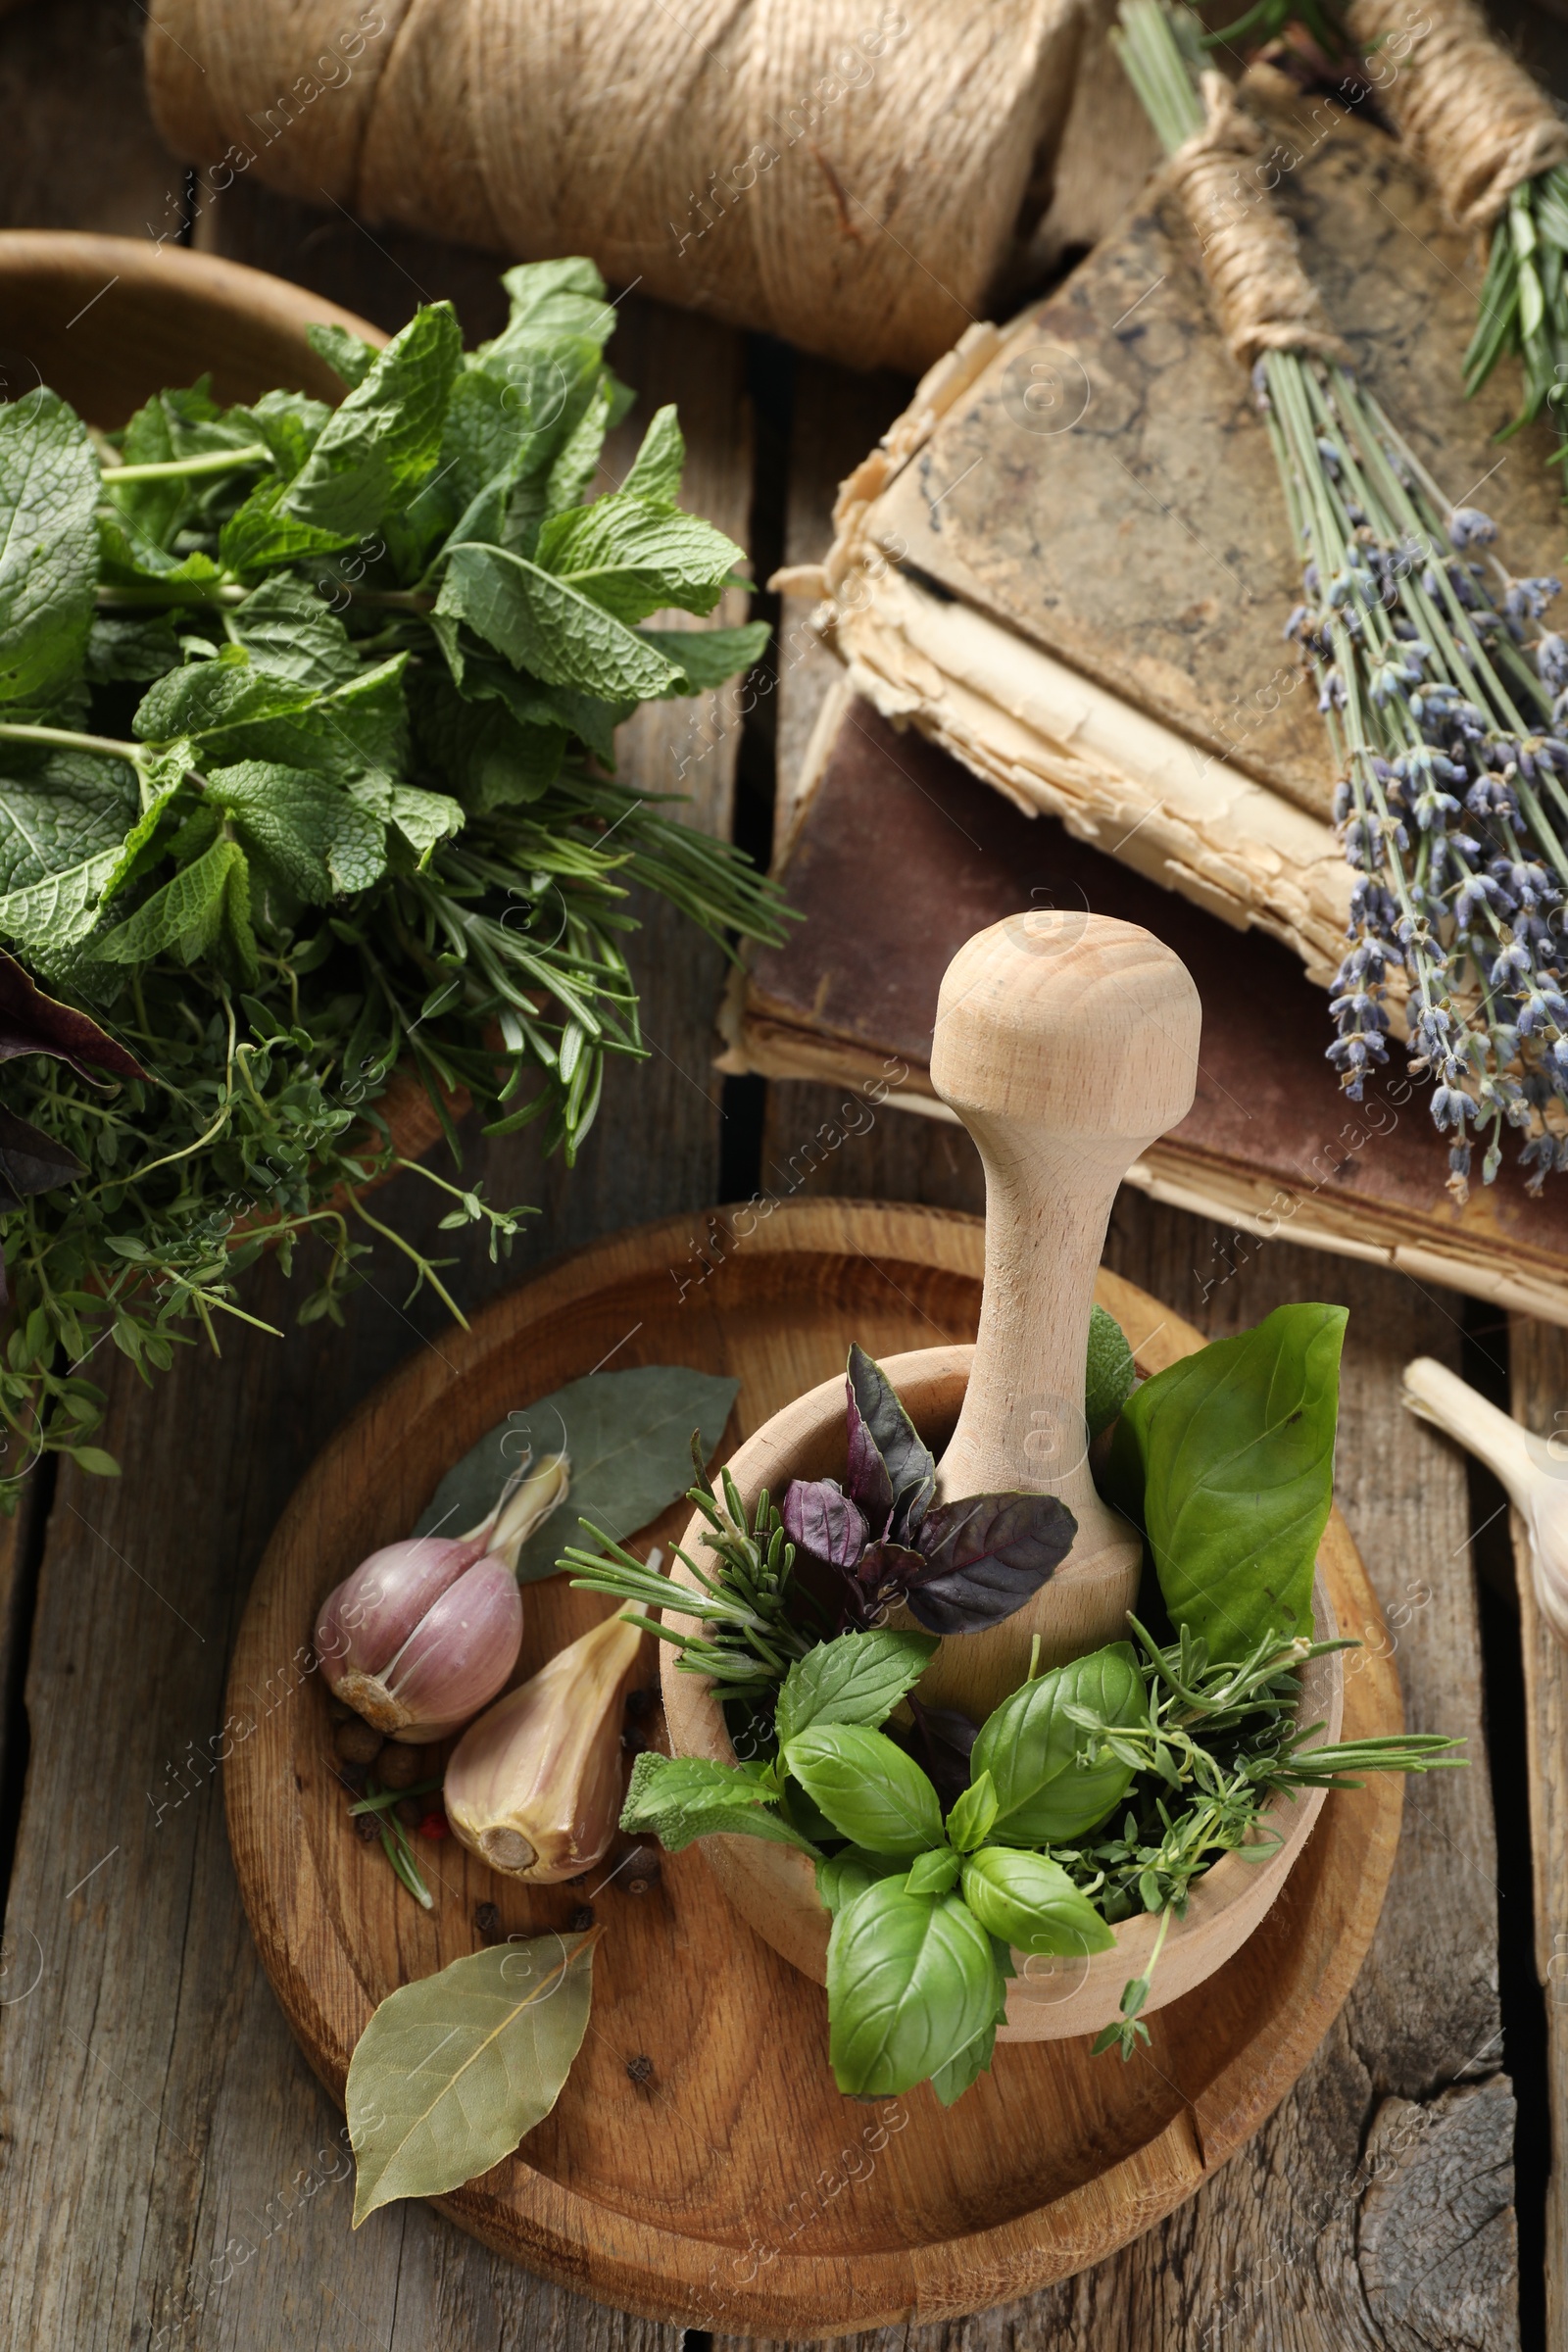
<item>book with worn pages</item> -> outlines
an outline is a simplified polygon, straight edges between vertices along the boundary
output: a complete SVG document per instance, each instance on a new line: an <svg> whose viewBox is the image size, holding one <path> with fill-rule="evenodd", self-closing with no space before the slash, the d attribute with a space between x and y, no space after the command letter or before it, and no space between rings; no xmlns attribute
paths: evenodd
<svg viewBox="0 0 1568 2352"><path fill-rule="evenodd" d="M910 1097L936 1108L923 1067L942 966L972 929L1031 904L1084 905L1147 923L1189 958L1204 997L1204 1073L1193 1114L1138 1170L1136 1180L1200 1213L1396 1265L1558 1321L1568 1321L1568 1190L1555 1178L1538 1200L1512 1167L1459 1207L1447 1195L1447 1153L1398 1050L1360 1108L1344 1098L1323 1054L1332 1032L1323 991L1343 954L1350 876L1330 824L1335 775L1313 685L1282 628L1300 587L1271 450L1248 384L1211 323L1192 230L1160 180L1054 292L1002 329L978 325L921 383L908 410L842 488L829 556L780 583L820 597L817 617L848 674L818 721L778 870L806 920L785 950L755 955L744 994L730 1004L728 1066L833 1078L907 1059ZM1332 107L1281 106L1263 83L1275 146L1261 168L1362 373L1455 504L1482 505L1499 523L1498 553L1518 575L1559 566L1564 533L1544 426L1495 442L1516 396L1504 368L1469 403L1460 378L1483 257L1450 228L1392 138Z"/></svg>
<svg viewBox="0 0 1568 2352"><path fill-rule="evenodd" d="M758 951L725 1011L727 1068L887 1088L905 1107L948 1117L931 1089L928 1061L942 972L966 937L1004 917L1068 925L1086 909L1137 922L1169 942L1194 975L1203 1006L1196 1101L1186 1119L1134 1166L1128 1181L1242 1234L1283 1238L1394 1266L1421 1282L1444 1284L1568 1324L1568 1182L1550 1178L1540 1200L1528 1196L1520 1170L1507 1160L1492 1187L1475 1186L1462 1211L1446 1195L1447 1150L1429 1119L1426 1091L1403 1074L1397 1051L1357 1105L1346 1099L1323 1054L1329 1031L1325 1001L1290 951L1258 930L1239 931L1088 845L1053 816L1030 817L914 731L899 731L862 700L841 693L817 731L820 758L776 872L801 915L785 948ZM1229 1261L1224 1244L1197 1270L1200 1279L1223 1280Z"/></svg>

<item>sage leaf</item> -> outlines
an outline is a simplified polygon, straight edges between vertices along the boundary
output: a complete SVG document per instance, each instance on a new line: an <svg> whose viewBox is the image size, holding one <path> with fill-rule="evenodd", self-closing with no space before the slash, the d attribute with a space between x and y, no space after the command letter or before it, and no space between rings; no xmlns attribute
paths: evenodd
<svg viewBox="0 0 1568 2352"><path fill-rule="evenodd" d="M506 1480L517 1469L525 1453L564 1452L569 1462L569 1505L537 1530L520 1551L516 1575L525 1584L555 1573L561 1553L570 1544L593 1540L578 1528L578 1514L623 1543L686 1492L691 1482L691 1436L697 1430L705 1460L716 1450L740 1384L736 1380L677 1366L647 1366L587 1376L514 1412L478 1442L443 1479L414 1533L465 1532L492 1511Z"/></svg>
<svg viewBox="0 0 1568 2352"><path fill-rule="evenodd" d="M1136 1371L1132 1352L1122 1328L1108 1312L1097 1304L1092 1309L1087 1348L1085 1394L1085 1417L1088 1437L1092 1440L1112 1424L1136 1385Z"/></svg>
<svg viewBox="0 0 1568 2352"><path fill-rule="evenodd" d="M933 1899L909 1894L898 1879L871 1885L834 1918L827 1962L831 2063L839 2090L851 2095L897 2096L945 2069L955 2069L954 2082L969 2061L969 2080L989 2062L991 2044L1006 1994L989 1936L956 1894Z"/></svg>
<svg viewBox="0 0 1568 2352"><path fill-rule="evenodd" d="M1022 1953L1074 1957L1111 1947L1115 1936L1091 1900L1076 1887L1062 1866L1044 1855L998 1846L984 1846L963 1862L962 1888L965 1902L986 1929Z"/></svg>
<svg viewBox="0 0 1568 2352"><path fill-rule="evenodd" d="M991 1833L996 1841L1023 1845L1056 1844L1086 1832L1125 1795L1134 1776L1133 1767L1113 1755L1095 1757L1100 1744L1095 1733L1070 1718L1068 1708L1082 1707L1109 1726L1147 1723L1146 1690L1130 1643L1118 1643L1053 1670L1024 1685L994 1711L980 1731L971 1755L972 1782L989 1771L999 1807Z"/></svg>
<svg viewBox="0 0 1568 2352"><path fill-rule="evenodd" d="M1317 1551L1332 1504L1340 1364L1347 1309L1305 1301L1279 1307L1253 1330L1212 1344L1149 1380L1124 1406L1110 1452L1112 1496L1142 1524L1171 1621L1206 1641L1212 1659L1240 1660L1271 1630L1288 1637L1311 1630L1311 1591Z"/></svg>
<svg viewBox="0 0 1568 2352"><path fill-rule="evenodd" d="M781 1749L785 1766L842 1837L873 1851L911 1857L943 1841L942 1812L933 1785L917 1764L882 1733L856 1724L820 1723L797 1735Z"/></svg>
<svg viewBox="0 0 1568 2352"><path fill-rule="evenodd" d="M919 1679L939 1644L934 1638L904 1630L848 1634L818 1644L792 1665L780 1689L775 1714L775 1729L781 1748L810 1727L826 1724L879 1725Z"/></svg>
<svg viewBox="0 0 1568 2352"><path fill-rule="evenodd" d="M647 1750L636 1758L620 1822L621 1829L631 1835L654 1836L670 1852L680 1851L700 1837L716 1834L745 1835L791 1845L816 1858L818 1849L774 1809L779 1793L760 1764L728 1765L701 1758L670 1758Z"/></svg>
<svg viewBox="0 0 1568 2352"><path fill-rule="evenodd" d="M54 392L41 387L24 398L0 404L0 704L46 703L76 676L82 665L93 610L98 545L95 510L100 491L99 470L81 419Z"/></svg>
<svg viewBox="0 0 1568 2352"><path fill-rule="evenodd" d="M357 2170L355 2228L378 2207L403 2197L431 2197L460 2186L498 2163L553 2109L586 2032L591 1997L593 1950L602 1929L575 1936L551 1935L486 1949L395 1991L379 2004L354 2050L347 2081L347 2116Z"/></svg>

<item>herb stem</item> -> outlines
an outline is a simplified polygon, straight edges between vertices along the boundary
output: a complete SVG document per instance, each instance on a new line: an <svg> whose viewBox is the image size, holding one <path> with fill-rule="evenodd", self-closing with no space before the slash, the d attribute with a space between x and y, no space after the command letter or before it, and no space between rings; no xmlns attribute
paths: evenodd
<svg viewBox="0 0 1568 2352"><path fill-rule="evenodd" d="M252 444L235 449L205 453L185 459L105 466L100 468L101 478L107 485L214 475L258 463L271 463L271 453L265 444Z"/></svg>
<svg viewBox="0 0 1568 2352"><path fill-rule="evenodd" d="M60 749L79 751L97 756L122 758L140 765L148 757L148 747L142 744L87 734L77 731L19 722L0 722L0 739L33 743Z"/></svg>

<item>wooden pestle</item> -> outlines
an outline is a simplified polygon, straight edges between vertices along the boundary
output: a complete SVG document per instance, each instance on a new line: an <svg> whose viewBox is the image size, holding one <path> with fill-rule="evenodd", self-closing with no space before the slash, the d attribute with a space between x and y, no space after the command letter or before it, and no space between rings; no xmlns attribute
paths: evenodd
<svg viewBox="0 0 1568 2352"><path fill-rule="evenodd" d="M981 1318L965 1403L939 1469L937 1496L946 1500L992 1490L1058 1494L1078 1521L1070 1554L1029 1603L989 1633L947 1638L919 1686L922 1699L983 1717L1026 1677L1035 1635L1046 1666L1121 1638L1137 1591L1141 1543L1098 1495L1089 1467L1084 1403L1086 1353L1094 1283L1116 1187L1139 1153L1187 1113L1196 1089L1201 1005L1193 980L1175 954L1144 929L1111 917L1042 909L1014 916L971 937L948 967L941 990L931 1061L933 1087L969 1129L986 1169L986 1259Z"/></svg>

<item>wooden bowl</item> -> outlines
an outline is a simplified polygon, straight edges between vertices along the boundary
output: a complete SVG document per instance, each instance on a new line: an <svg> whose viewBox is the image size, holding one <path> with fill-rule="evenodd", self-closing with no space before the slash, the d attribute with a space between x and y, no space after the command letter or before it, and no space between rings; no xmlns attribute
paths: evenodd
<svg viewBox="0 0 1568 2352"><path fill-rule="evenodd" d="M1184 1917L1171 1925L1144 2011L1147 2015L1191 1992L1237 1953L1276 1900L1315 1823L1327 1791L1312 1788L1294 1800L1279 1796L1263 1817L1263 1827L1281 1840L1266 1863L1227 1854L1198 1881ZM1113 1948L1073 1960L1015 1952L1003 2041L1055 2040L1098 2032L1116 2016L1123 1987L1147 1963L1157 1930L1156 1918L1142 1913L1117 1927ZM817 1895L812 1861L796 1849L724 1835L702 1841L718 1884L751 1927L794 1965L824 1984L831 1918ZM845 1476L845 1383L836 1376L795 1400L759 1430L727 1465L749 1509L764 1488L776 1498L791 1479ZM939 1453L958 1419L974 1350L961 1346L918 1350L887 1359L885 1367L922 1438ZM661 1662L665 1710L674 1752L733 1763L735 1752L709 1679L680 1671L677 1653L666 1645ZM1343 1654L1312 1660L1303 1678L1297 1719L1304 1726L1323 1721L1327 1740L1339 1739L1344 1707ZM1314 1638L1335 1640L1340 1630L1322 1572L1314 1583ZM1203 1344L1198 1332L1171 1316L1165 1327L1181 1355ZM701 1560L706 1521L694 1514L682 1548ZM695 1580L677 1560L671 1573L691 1589ZM682 1630L698 1632L696 1620L674 1620Z"/></svg>

